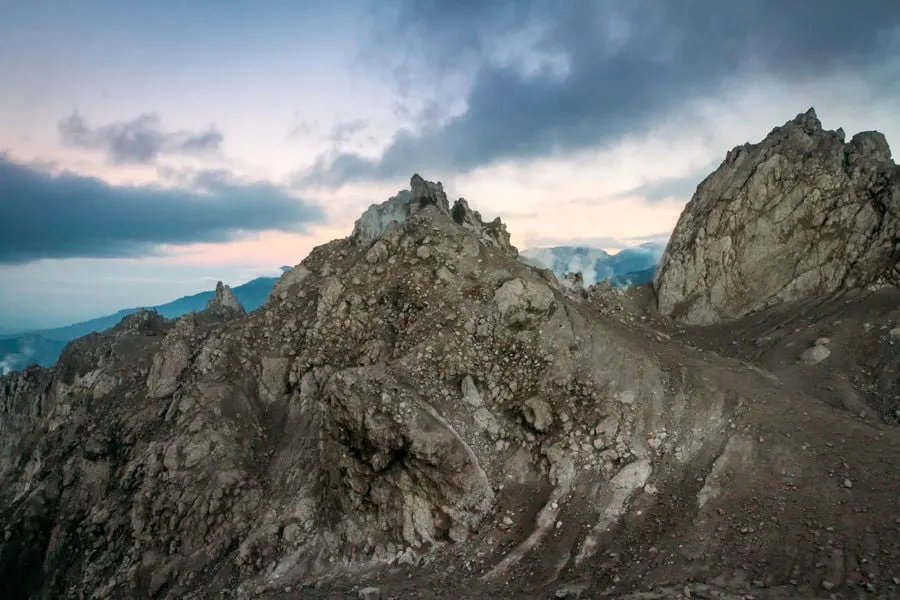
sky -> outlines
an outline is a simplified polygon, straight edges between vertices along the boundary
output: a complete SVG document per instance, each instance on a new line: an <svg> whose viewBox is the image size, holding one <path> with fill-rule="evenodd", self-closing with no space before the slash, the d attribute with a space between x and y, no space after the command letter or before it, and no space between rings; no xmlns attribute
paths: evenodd
<svg viewBox="0 0 900 600"><path fill-rule="evenodd" d="M650 240L665 241L696 186L735 145L762 139L771 129L814 106L826 129L881 130L895 145L900 138L900 3L893 0L594 0L342 0L177 1L173 0L0 0L0 330L56 326L135 306L158 304L212 287L219 280L235 285L298 263L314 246L348 234L361 211L407 187L412 173L442 182L451 197L463 196L488 219L501 216L518 248L585 243L612 250Z"/></svg>

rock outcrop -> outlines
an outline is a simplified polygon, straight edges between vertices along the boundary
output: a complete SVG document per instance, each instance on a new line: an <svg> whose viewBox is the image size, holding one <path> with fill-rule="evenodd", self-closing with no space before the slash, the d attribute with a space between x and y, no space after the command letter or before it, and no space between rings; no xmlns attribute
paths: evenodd
<svg viewBox="0 0 900 600"><path fill-rule="evenodd" d="M450 206L440 186L413 177L412 190L366 212L350 237L324 244L284 275L265 306L249 314L215 315L229 304L224 286L215 309L169 321L147 310L128 317L113 330L74 341L53 369L36 368L0 378L0 598L313 598L370 596L452 598L619 596L640 586L692 580L688 593L712 593L701 577L739 590L748 577L770 584L820 586L828 574L814 566L840 550L842 565L865 555L865 568L885 586L900 558L896 532L881 521L898 496L894 466L900 459L900 441L893 431L883 437L783 388L757 370L671 342L595 311L585 290L568 290L551 273L521 263L500 221L487 224L462 201ZM842 472L833 443L846 439L865 441L853 459L853 489L835 487L831 472ZM809 533L806 523L841 524L839 531Z"/></svg>
<svg viewBox="0 0 900 600"><path fill-rule="evenodd" d="M401 224L427 206L434 206L442 213L449 216L458 224L475 233L478 240L486 245L499 248L515 256L518 252L510 242L510 238L505 226L498 217L489 223L484 223L479 212L472 210L465 199L459 198L451 207L441 183L428 182L416 173L411 179L410 190L404 190L384 203L371 205L356 222L351 238L361 245L369 244L381 237L392 224Z"/></svg>
<svg viewBox="0 0 900 600"><path fill-rule="evenodd" d="M204 313L226 319L239 317L247 313L228 285L224 285L220 280L215 289L214 297L210 299Z"/></svg>
<svg viewBox="0 0 900 600"><path fill-rule="evenodd" d="M771 133L759 144L745 144L730 151L719 168L702 182L679 219L655 277L659 311L687 324L706 324L736 318L776 303L828 294L881 281L898 281L897 261L900 256L900 168L894 164L885 138L880 132L861 132L845 143L843 130L825 131L812 108Z"/></svg>

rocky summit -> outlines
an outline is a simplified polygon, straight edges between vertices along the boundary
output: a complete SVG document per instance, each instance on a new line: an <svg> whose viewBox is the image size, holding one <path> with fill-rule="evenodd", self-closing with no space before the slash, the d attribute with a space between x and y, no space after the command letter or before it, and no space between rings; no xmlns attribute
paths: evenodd
<svg viewBox="0 0 900 600"><path fill-rule="evenodd" d="M701 183L678 222L655 277L659 311L687 324L706 324L737 318L777 303L815 297L885 281L896 283L900 272L895 268L900 254L900 168L893 163L886 137L875 131L858 133L847 143L843 130L825 131L812 109L773 131L760 144L745 144L730 151L718 169Z"/></svg>
<svg viewBox="0 0 900 600"><path fill-rule="evenodd" d="M451 205L441 186L414 175L409 189L363 213L350 236L321 246L282 276L264 307L246 314L224 285L206 310L171 321L143 310L109 330L73 341L53 368L34 367L0 378L0 598L262 598L633 598L897 598L900 591L900 430L895 426L900 310L896 288L866 289L890 273L889 238L899 198L886 144L877 134L863 134L847 144L808 113L771 134L764 143L732 151L721 168L700 185L669 246L654 289L578 285L521 261L500 219L486 223L462 198ZM757 311L725 328L684 325L740 316Z"/></svg>

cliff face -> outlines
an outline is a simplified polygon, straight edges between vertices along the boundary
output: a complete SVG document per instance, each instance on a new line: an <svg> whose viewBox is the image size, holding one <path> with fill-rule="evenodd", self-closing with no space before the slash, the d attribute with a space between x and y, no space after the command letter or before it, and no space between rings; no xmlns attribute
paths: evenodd
<svg viewBox="0 0 900 600"><path fill-rule="evenodd" d="M771 305L897 279L896 265L900 250L900 168L893 163L885 137L877 132L861 132L845 143L843 130L825 131L812 109L773 131L759 144L738 146L729 152L721 166L701 183L679 219L655 277L659 311L688 324L706 324L739 317Z"/></svg>
<svg viewBox="0 0 900 600"><path fill-rule="evenodd" d="M673 580L733 574L752 565L752 576L780 581L795 576L817 584L820 538L808 535L805 522L846 517L830 472L834 461L825 444L847 436L862 442L853 489L878 511L854 516L838 542L851 549L858 539L884 549L867 564L887 575L900 557L894 530L876 526L896 495L900 440L893 432L883 438L786 389L757 370L698 351L625 319L600 315L583 290L561 285L551 273L521 263L500 220L486 224L463 200L451 206L439 185L413 177L411 190L367 211L350 237L323 245L282 277L264 308L245 315L222 287L208 310L169 321L147 310L128 317L114 329L74 341L54 367L0 377L0 598L234 598L347 597L367 578L411 597L518 597L538 590L564 598Z"/></svg>

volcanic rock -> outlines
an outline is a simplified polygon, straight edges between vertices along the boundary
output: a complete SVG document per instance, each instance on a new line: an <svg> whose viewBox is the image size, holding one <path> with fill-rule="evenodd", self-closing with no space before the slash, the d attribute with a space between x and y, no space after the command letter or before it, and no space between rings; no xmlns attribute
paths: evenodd
<svg viewBox="0 0 900 600"><path fill-rule="evenodd" d="M897 260L900 255L900 167L894 164L884 135L873 131L858 133L847 143L842 130L826 132L812 109L773 131L759 144L745 144L730 151L718 169L701 183L680 218L659 265L654 283L660 312L687 324L707 324L739 317L777 303L827 295L841 290L860 288L876 282L898 280Z"/></svg>
<svg viewBox="0 0 900 600"><path fill-rule="evenodd" d="M384 597L479 598L551 597L563 584L573 597L641 597L638 586L666 599L692 593L745 598L747 581L820 589L834 551L842 554L835 586L851 585L860 561L878 584L888 586L900 561L897 530L884 516L900 514L896 465L900 460L900 431L854 420L749 364L724 358L593 308L598 292L574 294L550 273L521 263L500 221L486 223L462 201L450 207L440 185L414 177L409 190L366 212L350 237L322 245L282 277L265 306L246 315L230 306L225 288L212 309L171 321L144 310L109 331L73 341L53 369L34 368L0 377L0 598L350 598L376 586ZM837 485L852 465L853 490ZM612 291L625 312L629 298Z"/></svg>
<svg viewBox="0 0 900 600"><path fill-rule="evenodd" d="M216 287L214 297L209 302L207 308L213 310L220 309L233 312L237 315L245 314L245 310L239 301L235 296L230 287L219 281Z"/></svg>

